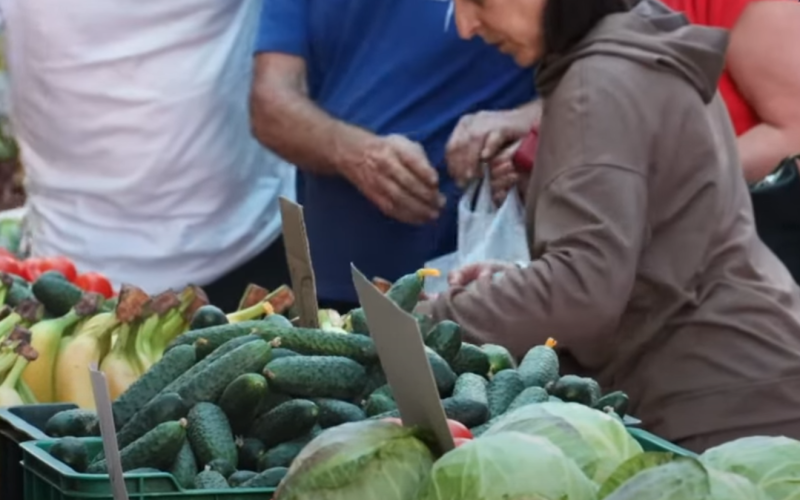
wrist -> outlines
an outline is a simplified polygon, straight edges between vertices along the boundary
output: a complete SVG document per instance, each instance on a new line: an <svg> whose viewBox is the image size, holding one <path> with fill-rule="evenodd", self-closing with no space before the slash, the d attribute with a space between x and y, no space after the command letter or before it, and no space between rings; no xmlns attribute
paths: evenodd
<svg viewBox="0 0 800 500"><path fill-rule="evenodd" d="M372 134L366 131L342 122L337 122L332 125L333 130L329 136L333 138L330 150L330 156L332 165L336 173L346 178L350 178L354 167L360 163L362 159L364 151L368 150L370 143L378 138Z"/></svg>

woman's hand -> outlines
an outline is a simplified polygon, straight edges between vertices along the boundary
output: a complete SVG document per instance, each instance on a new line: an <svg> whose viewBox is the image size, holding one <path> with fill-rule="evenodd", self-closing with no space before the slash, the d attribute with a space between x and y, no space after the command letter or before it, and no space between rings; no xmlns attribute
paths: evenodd
<svg viewBox="0 0 800 500"><path fill-rule="evenodd" d="M475 281L485 277L490 277L497 273L501 273L517 267L513 263L498 261L487 261L473 264L451 272L448 277L448 284L452 287L465 287Z"/></svg>
<svg viewBox="0 0 800 500"><path fill-rule="evenodd" d="M510 190L514 188L518 189L521 199L524 200L530 174L516 171L512 161L514 153L518 148L522 141L521 140L514 143L503 150L493 159L489 163L490 180L492 197L495 205L500 206L505 200Z"/></svg>

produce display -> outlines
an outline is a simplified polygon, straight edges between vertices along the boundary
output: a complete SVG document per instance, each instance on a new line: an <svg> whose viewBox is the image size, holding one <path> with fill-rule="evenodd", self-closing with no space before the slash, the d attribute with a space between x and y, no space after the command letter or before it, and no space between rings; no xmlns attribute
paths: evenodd
<svg viewBox="0 0 800 500"><path fill-rule="evenodd" d="M36 403L71 402L85 409L93 409L95 405L88 368L93 361L106 376L111 398L116 399L162 358L169 343L195 324L201 324L212 316L215 322L239 323L284 310L293 303L293 295L286 286L271 293L252 285L246 291L239 311L226 314L211 306L200 288L189 286L180 292L170 291L152 297L137 287L125 285L117 297L107 282L91 273L79 276L67 260L45 259L20 273L35 278L31 283L18 274L0 273L0 388L0 407Z"/></svg>

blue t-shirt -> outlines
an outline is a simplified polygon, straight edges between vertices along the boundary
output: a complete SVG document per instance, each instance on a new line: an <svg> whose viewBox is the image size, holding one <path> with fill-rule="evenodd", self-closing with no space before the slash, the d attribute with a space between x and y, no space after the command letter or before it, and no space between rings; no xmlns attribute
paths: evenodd
<svg viewBox="0 0 800 500"><path fill-rule="evenodd" d="M450 2L438 0L264 0L256 52L283 52L303 57L308 65L310 97L331 116L381 135L402 134L422 144L430 161L440 172L440 189L449 200L438 221L424 226L405 225L384 215L344 178L303 173L298 182L298 200L303 204L319 299L356 302L350 271L351 261L367 276L394 280L421 267L429 259L455 250L456 238L458 189L446 173L443 149L461 115L482 110L510 109L534 98L533 71L518 68L511 59L479 40L462 41L447 15Z"/></svg>

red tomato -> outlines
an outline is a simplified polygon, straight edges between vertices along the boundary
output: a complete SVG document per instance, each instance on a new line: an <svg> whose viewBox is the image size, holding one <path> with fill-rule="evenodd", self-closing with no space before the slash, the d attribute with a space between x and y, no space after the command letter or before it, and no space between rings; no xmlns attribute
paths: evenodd
<svg viewBox="0 0 800 500"><path fill-rule="evenodd" d="M89 272L77 276L74 284L86 292L93 292L101 294L107 299L113 298L114 292L113 287L107 278L101 274L96 272Z"/></svg>
<svg viewBox="0 0 800 500"><path fill-rule="evenodd" d="M473 435L467 427L461 423L454 420L448 419L448 426L450 430L451 435L455 438L473 439Z"/></svg>
<svg viewBox="0 0 800 500"><path fill-rule="evenodd" d="M52 270L57 271L64 275L69 282L74 282L77 277L77 272L73 263L65 257L50 257L43 260L41 268L44 272Z"/></svg>
<svg viewBox="0 0 800 500"><path fill-rule="evenodd" d="M472 441L472 439L465 438L461 437L456 437L458 438L454 438L455 447L457 448L463 445Z"/></svg>
<svg viewBox="0 0 800 500"><path fill-rule="evenodd" d="M16 256L11 252L8 250L4 248L0 247L0 257L6 257L14 260L18 260Z"/></svg>
<svg viewBox="0 0 800 500"><path fill-rule="evenodd" d="M21 263L23 273L22 277L26 279L27 281L32 282L36 281L41 274L45 271L42 269L43 259L37 258L33 258L29 258Z"/></svg>
<svg viewBox="0 0 800 500"><path fill-rule="evenodd" d="M19 262L15 259L7 256L3 254L0 254L0 272L3 272L17 275L18 276L24 277L22 267Z"/></svg>

